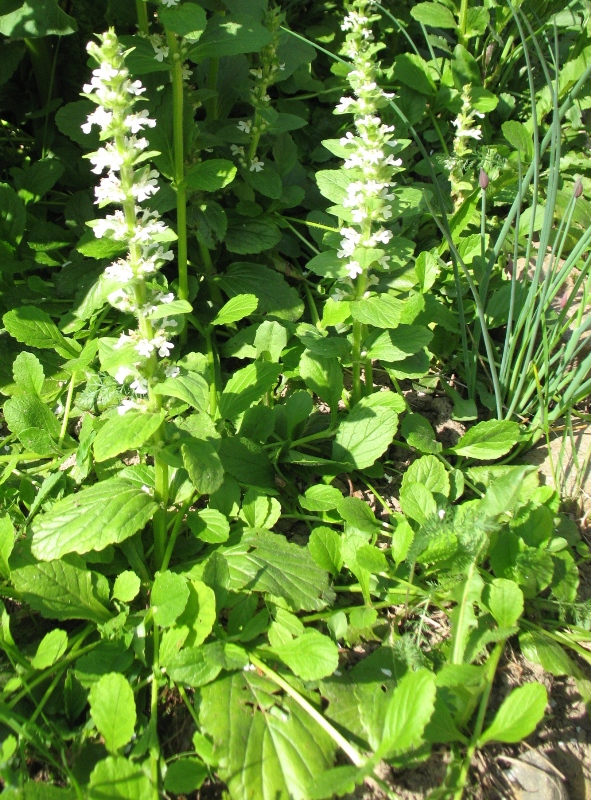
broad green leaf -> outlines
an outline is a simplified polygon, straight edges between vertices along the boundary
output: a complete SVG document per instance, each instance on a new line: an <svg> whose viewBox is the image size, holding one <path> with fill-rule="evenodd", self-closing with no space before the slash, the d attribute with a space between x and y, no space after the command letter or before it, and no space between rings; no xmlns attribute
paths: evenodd
<svg viewBox="0 0 591 800"><path fill-rule="evenodd" d="M189 633L185 641L185 645L193 647L201 644L210 634L216 621L216 596L213 589L200 580L193 580L188 582L189 597L185 608L182 613L177 619L174 627L179 630L188 629Z"/></svg>
<svg viewBox="0 0 591 800"><path fill-rule="evenodd" d="M379 328L397 328L401 321L401 315L403 307L403 302L387 294L382 294L368 298L350 302L350 308L351 316L360 322Z"/></svg>
<svg viewBox="0 0 591 800"><path fill-rule="evenodd" d="M542 633L535 631L520 633L519 640L520 648L523 655L527 660L540 665L546 671L557 677L565 675L576 677L582 677L579 667L572 661L560 644Z"/></svg>
<svg viewBox="0 0 591 800"><path fill-rule="evenodd" d="M328 770L318 776L308 788L308 797L312 800L328 800L335 796L354 795L355 787L363 783L369 771L352 766L339 766Z"/></svg>
<svg viewBox="0 0 591 800"><path fill-rule="evenodd" d="M433 713L436 693L435 675L427 669L421 669L415 672L409 672L401 679L388 702L384 720L383 742L380 746L379 751L383 756L406 752L420 745L425 728Z"/></svg>
<svg viewBox="0 0 591 800"><path fill-rule="evenodd" d="M299 501L302 508L311 511L328 511L336 508L343 495L336 487L330 485L316 484L308 488L303 496L300 496Z"/></svg>
<svg viewBox="0 0 591 800"><path fill-rule="evenodd" d="M237 322L248 316L256 310L258 303L257 297L253 294L240 294L230 299L219 311L213 321L211 325L225 325Z"/></svg>
<svg viewBox="0 0 591 800"><path fill-rule="evenodd" d="M373 574L388 573L388 563L384 553L375 546L367 544L358 548L355 554L356 563L363 569Z"/></svg>
<svg viewBox="0 0 591 800"><path fill-rule="evenodd" d="M403 512L412 519L422 524L426 521L428 517L437 513L437 504L432 493L428 488L417 482L407 481L400 491L400 502Z"/></svg>
<svg viewBox="0 0 591 800"><path fill-rule="evenodd" d="M387 449L391 443L398 426L398 414L389 408L381 407L372 407L372 402L370 398L362 398L355 406L346 418L340 423L333 447L332 454L333 460L349 463L356 468L362 469L372 465Z"/></svg>
<svg viewBox="0 0 591 800"><path fill-rule="evenodd" d="M189 58L196 63L200 63L207 58L238 55L244 53L256 52L270 43L272 38L272 33L248 14L235 14L230 17L216 14L208 21L207 28L197 44L189 52Z"/></svg>
<svg viewBox="0 0 591 800"><path fill-rule="evenodd" d="M37 430L51 438L57 439L60 431L60 423L50 409L33 393L18 394L7 400L4 406L4 418L11 432L19 434L30 431L29 438L38 437ZM47 446L47 439L42 442Z"/></svg>
<svg viewBox="0 0 591 800"><path fill-rule="evenodd" d="M382 361L391 363L401 361L418 352L428 345L433 337L432 332L426 328L415 325L404 325L400 324L397 328L385 331L377 336L371 336L368 345L368 356L373 359L378 359Z"/></svg>
<svg viewBox="0 0 591 800"><path fill-rule="evenodd" d="M310 552L315 562L320 568L329 572L334 576L338 575L342 567L343 563L341 552L341 537L333 530L324 526L320 526L313 529L309 539L308 546Z"/></svg>
<svg viewBox="0 0 591 800"><path fill-rule="evenodd" d="M394 62L394 79L404 84L420 94L427 95L436 95L437 88L434 82L427 64L419 55L404 53L395 57Z"/></svg>
<svg viewBox="0 0 591 800"><path fill-rule="evenodd" d="M0 239L4 241L8 242L12 245L16 245L24 233L26 225L26 212L24 204L13 189L8 184L0 183ZM0 33L1 29L2 17L0 17Z"/></svg>
<svg viewBox="0 0 591 800"><path fill-rule="evenodd" d="M548 700L547 691L544 685L540 683L529 683L513 690L503 702L490 726L483 733L478 742L478 747L490 741L495 741L507 743L517 743L531 734L543 717Z"/></svg>
<svg viewBox="0 0 591 800"><path fill-rule="evenodd" d="M239 516L250 528L262 528L271 529L277 522L281 514L281 505L278 500L251 489L247 491L244 497L241 510Z"/></svg>
<svg viewBox="0 0 591 800"><path fill-rule="evenodd" d="M296 675L304 680L309 681L319 680L332 674L338 666L339 660L339 653L337 645L328 637L313 629L307 629L304 633L291 641L273 649L273 653L281 659L292 671Z"/></svg>
<svg viewBox="0 0 591 800"><path fill-rule="evenodd" d="M235 419L274 386L280 373L280 367L275 364L257 361L234 373L227 383L220 397L219 406L220 414L225 418L231 420Z"/></svg>
<svg viewBox="0 0 591 800"><path fill-rule="evenodd" d="M447 471L442 463L434 455L426 455L414 461L404 473L402 484L402 488L411 483L415 482L421 484L427 489L434 494L438 494L447 497L450 491L450 483Z"/></svg>
<svg viewBox="0 0 591 800"><path fill-rule="evenodd" d="M45 158L35 162L28 168L21 172L17 172L15 176L15 186L18 192L19 197L27 204L38 201L52 188L62 175L64 171L64 165L56 158ZM57 235L63 236L63 232Z"/></svg>
<svg viewBox="0 0 591 800"><path fill-rule="evenodd" d="M441 452L442 448L442 444L436 440L435 433L429 421L424 417L417 413L409 413L403 419L401 425L401 435L405 438L409 445L415 448L422 453L433 454Z"/></svg>
<svg viewBox="0 0 591 800"><path fill-rule="evenodd" d="M519 439L519 424L511 421L488 420L479 423L468 430L451 450L458 455L484 460L494 460L508 453L517 443Z"/></svg>
<svg viewBox="0 0 591 800"><path fill-rule="evenodd" d="M136 762L132 762L122 757L110 757L96 763L90 777L88 796L89 800L138 800L150 797L152 793L151 783L142 766Z"/></svg>
<svg viewBox="0 0 591 800"><path fill-rule="evenodd" d="M203 730L213 738L215 750L219 757L218 775L228 786L231 797L235 800L251 800L256 797L271 797L275 800L309 800L308 787L311 781L322 774L332 766L335 746L331 739L317 723L289 697L278 698L275 684L253 672L240 671L224 675L201 690L200 719Z"/></svg>
<svg viewBox="0 0 591 800"><path fill-rule="evenodd" d="M5 579L10 578L9 558L13 549L15 541L15 532L13 524L9 516L0 516L0 576Z"/></svg>
<svg viewBox="0 0 591 800"><path fill-rule="evenodd" d="M533 152L533 144L532 135L523 123L513 120L508 120L502 124L502 131L505 138L514 148L518 150L523 159L524 155L527 159L531 159Z"/></svg>
<svg viewBox="0 0 591 800"><path fill-rule="evenodd" d="M195 488L201 494L211 494L221 487L224 477L224 470L220 457L210 442L203 440L194 439L181 445L181 451L184 465Z"/></svg>
<svg viewBox="0 0 591 800"><path fill-rule="evenodd" d="M158 320L177 315L192 313L192 306L188 301L182 300L174 300L171 302L158 305L148 316L149 319L154 320Z"/></svg>
<svg viewBox="0 0 591 800"><path fill-rule="evenodd" d="M130 602L136 597L139 592L141 584L140 578L133 571L127 570L118 575L114 583L112 597L126 603Z"/></svg>
<svg viewBox="0 0 591 800"><path fill-rule="evenodd" d="M422 293L427 293L434 283L439 273L439 265L434 255L428 251L424 251L416 258L415 265L415 271L419 280L420 289ZM455 324L455 317L452 322Z"/></svg>
<svg viewBox="0 0 591 800"><path fill-rule="evenodd" d="M202 645L195 647L186 647L171 658L164 665L168 674L173 681L196 688L204 686L214 680L219 674L223 665L211 657L211 648Z"/></svg>
<svg viewBox="0 0 591 800"><path fill-rule="evenodd" d="M254 345L256 349L257 358L269 358L274 363L278 362L285 347L287 342L288 336L286 329L280 322L266 320L258 328L255 336ZM263 355L267 352L268 356Z"/></svg>
<svg viewBox="0 0 591 800"><path fill-rule="evenodd" d="M11 581L21 597L34 609L46 617L59 620L74 619L85 619L99 624L107 622L111 617L111 613L100 600L97 591L98 575L86 569L82 569L64 561L49 561L22 567L11 570Z"/></svg>
<svg viewBox="0 0 591 800"><path fill-rule="evenodd" d="M237 479L240 483L265 489L275 489L274 475L272 466L266 451L258 444L247 438L235 436L220 441L219 455L225 471Z"/></svg>
<svg viewBox="0 0 591 800"><path fill-rule="evenodd" d="M38 359L32 353L22 352L16 358L12 366L14 380L17 385L19 390L29 394L40 395L43 387L44 379L44 371L42 366Z"/></svg>
<svg viewBox="0 0 591 800"><path fill-rule="evenodd" d="M31 666L36 669L41 670L45 669L51 666L65 653L68 643L68 636L66 631L56 628L45 635L39 644L36 653L31 662Z"/></svg>
<svg viewBox="0 0 591 800"><path fill-rule="evenodd" d="M455 18L451 11L445 6L438 2L421 2L412 8L410 12L412 17L422 24L435 28L452 29L457 28L457 23Z"/></svg>
<svg viewBox="0 0 591 800"><path fill-rule="evenodd" d="M306 269L322 277L326 277L334 280L340 278L344 278L347 276L346 263L343 259L339 258L336 251L330 250L319 253L306 263Z"/></svg>
<svg viewBox="0 0 591 800"><path fill-rule="evenodd" d="M33 306L24 306L7 312L3 318L4 327L16 340L29 346L41 349L52 349L65 358L77 357L81 349L78 343L64 337L46 312Z"/></svg>
<svg viewBox="0 0 591 800"><path fill-rule="evenodd" d="M344 520L350 525L362 532L372 535L377 533L380 527L380 524L366 502L356 497L341 497L337 505L337 511Z"/></svg>
<svg viewBox="0 0 591 800"><path fill-rule="evenodd" d="M101 551L110 544L120 543L142 529L154 514L158 506L142 488L119 478L112 478L81 490L55 503L49 512L36 518L31 527L32 535L32 553L41 560L50 561L72 552L83 554L93 550Z"/></svg>
<svg viewBox="0 0 591 800"><path fill-rule="evenodd" d="M164 782L164 788L166 792L170 792L176 794L189 794L198 790L209 775L209 771L206 765L200 759L184 757L173 762L168 766Z"/></svg>
<svg viewBox="0 0 591 800"><path fill-rule="evenodd" d="M18 8L0 17L0 33L8 37L27 39L44 37L50 35L67 35L77 31L77 24L74 18L65 13L59 6L56 0L25 0Z"/></svg>
<svg viewBox="0 0 591 800"><path fill-rule="evenodd" d="M240 544L234 548L225 550L224 555L230 568L231 588L238 590L247 587L251 591L260 591L285 598L294 611L305 610L318 610L324 608L329 597L328 577L326 572L315 564L308 548L296 544L288 543L282 535L260 530L253 530L244 534Z"/></svg>
<svg viewBox="0 0 591 800"><path fill-rule="evenodd" d="M186 580L183 576L167 571L157 574L152 588L150 600L155 622L161 627L165 628L170 626L182 613L189 597L189 591Z"/></svg>
<svg viewBox="0 0 591 800"><path fill-rule="evenodd" d="M192 533L200 540L213 544L217 544L225 542L229 538L230 532L230 525L226 516L216 509L211 508L207 508L200 511L189 512L187 516L187 522Z"/></svg>
<svg viewBox="0 0 591 800"><path fill-rule="evenodd" d="M159 395L175 397L188 404L199 411L207 408L209 400L209 387L206 381L202 375L192 371L187 373L182 373L174 378L169 378L154 387L154 392Z"/></svg>
<svg viewBox="0 0 591 800"><path fill-rule="evenodd" d="M343 390L343 376L341 367L336 357L324 357L314 353L309 350L305 350L300 359L299 366L300 375L309 388L333 409L337 409Z"/></svg>
<svg viewBox="0 0 591 800"><path fill-rule="evenodd" d="M195 3L187 2L177 6L167 7L163 5L158 9L158 17L166 29L173 32L189 41L197 41L206 27L207 21L206 14L203 8Z"/></svg>
<svg viewBox="0 0 591 800"><path fill-rule="evenodd" d="M517 584L513 581L500 578L496 578L486 588L484 594L484 601L498 625L502 629L508 629L514 627L523 612L524 606L523 593Z"/></svg>
<svg viewBox="0 0 591 800"><path fill-rule="evenodd" d="M461 44L457 44L454 50L454 57L451 63L451 68L455 86L458 91L462 91L468 83L476 87L480 87L482 84L481 71L478 63L472 54Z"/></svg>
<svg viewBox="0 0 591 800"><path fill-rule="evenodd" d="M232 182L236 174L236 167L232 162L225 159L210 159L198 163L189 169L185 177L185 182L190 188L202 191L211 192L217 191L223 188Z"/></svg>
<svg viewBox="0 0 591 800"><path fill-rule="evenodd" d="M360 170L347 170L335 169L333 170L321 170L316 173L315 177L320 193L331 202L341 204L347 196L347 188L350 183L357 178L361 178L363 174Z"/></svg>
<svg viewBox="0 0 591 800"><path fill-rule="evenodd" d="M103 737L105 745L110 752L115 753L130 741L134 733L136 718L136 709L133 691L127 679L119 673L112 672L104 675L93 686L89 694L90 713L99 732Z"/></svg>
<svg viewBox="0 0 591 800"><path fill-rule="evenodd" d="M258 314L294 321L302 316L304 307L297 291L286 282L282 275L277 272L262 265L245 262L237 262L229 266L217 280L224 291L229 297L234 297L240 294L250 293L255 295L258 299Z"/></svg>
<svg viewBox="0 0 591 800"><path fill-rule="evenodd" d="M146 411L137 411L132 409L121 415L117 413L110 417L100 429L95 437L93 447L95 460L100 463L129 450L136 450L145 445L160 427L165 417L165 412L161 410L157 413Z"/></svg>
<svg viewBox="0 0 591 800"><path fill-rule="evenodd" d="M266 216L252 219L236 216L230 216L228 228L225 239L226 247L229 252L241 255L254 255L273 248L281 241L281 230L273 220Z"/></svg>

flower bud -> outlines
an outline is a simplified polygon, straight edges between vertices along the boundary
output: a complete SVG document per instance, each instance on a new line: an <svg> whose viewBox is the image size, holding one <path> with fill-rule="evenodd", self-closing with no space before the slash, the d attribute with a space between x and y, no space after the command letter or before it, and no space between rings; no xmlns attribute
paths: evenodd
<svg viewBox="0 0 591 800"><path fill-rule="evenodd" d="M583 193L583 186L581 178L578 178L575 184L574 189L574 197L577 199L581 197Z"/></svg>
<svg viewBox="0 0 591 800"><path fill-rule="evenodd" d="M479 185L482 190L486 190L489 185L489 178L486 172L483 168L480 168L479 179Z"/></svg>

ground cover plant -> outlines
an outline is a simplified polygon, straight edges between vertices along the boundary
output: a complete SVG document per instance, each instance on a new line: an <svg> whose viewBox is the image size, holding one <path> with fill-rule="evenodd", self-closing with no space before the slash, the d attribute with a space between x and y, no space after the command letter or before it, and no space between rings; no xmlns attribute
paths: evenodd
<svg viewBox="0 0 591 800"><path fill-rule="evenodd" d="M0 0L0 258L2 437L0 463L0 779L7 798L162 798L226 793L233 800L330 798L360 791L397 798L396 776L419 772L433 753L443 756L447 769L430 797L460 799L472 792L474 759L503 745L516 746L544 725L551 709L545 684L527 680L497 698L499 673L508 648L552 675L570 677L585 705L591 703L590 606L579 580L590 559L584 531L565 513L559 485L547 485L518 456L535 442L586 417L591 361L587 336L591 257L587 120L591 21L585 0L396 2L311 0L166 0L113 3L108 0ZM442 435L418 398L449 397L456 436ZM427 635L436 613L441 636Z"/></svg>

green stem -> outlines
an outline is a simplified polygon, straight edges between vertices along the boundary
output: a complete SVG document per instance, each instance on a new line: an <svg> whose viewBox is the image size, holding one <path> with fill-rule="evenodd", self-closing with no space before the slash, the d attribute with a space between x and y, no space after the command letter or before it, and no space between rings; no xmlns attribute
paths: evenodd
<svg viewBox="0 0 591 800"><path fill-rule="evenodd" d="M467 25L468 0L461 0L461 3L459 15L459 40L460 44L465 45L466 37L465 37Z"/></svg>
<svg viewBox="0 0 591 800"><path fill-rule="evenodd" d="M154 800L159 800L160 796L159 789L159 771L160 751L157 728L158 726L158 694L160 674L159 659L159 630L157 625L154 621L153 632L153 673L151 691L150 716L150 726L152 733L150 751L151 768Z"/></svg>
<svg viewBox="0 0 591 800"><path fill-rule="evenodd" d="M69 418L75 384L76 372L74 371L71 377L68 389L64 411L64 415L58 441L58 448L62 446L66 434Z"/></svg>
<svg viewBox="0 0 591 800"><path fill-rule="evenodd" d="M169 537L165 552L161 566L161 570L164 571L168 568L173 552L175 543L180 531L185 515L195 498L191 497L183 506L181 510L176 512L176 516L173 528Z"/></svg>
<svg viewBox="0 0 591 800"><path fill-rule="evenodd" d="M154 566L155 570L161 570L165 555L167 531L167 514L169 491L169 485L168 466L157 453L155 459L155 498L160 506L154 517L153 527L154 533Z"/></svg>
<svg viewBox="0 0 591 800"><path fill-rule="evenodd" d="M211 327L208 327L205 332L208 365L210 372L210 415L214 420L217 414L218 392L218 365L213 340Z"/></svg>
<svg viewBox="0 0 591 800"><path fill-rule="evenodd" d="M361 377L361 372L362 360L361 352L363 337L363 325L359 320L355 319L353 325L353 341L352 364L352 376L353 384L352 389L351 408L361 399L363 392ZM366 273L364 272L357 278L356 293L356 299L360 300L363 296L365 292L366 282Z"/></svg>
<svg viewBox="0 0 591 800"><path fill-rule="evenodd" d="M178 297L182 300L188 300L187 239L186 190L184 179L184 132L183 127L184 105L184 89L182 73L182 64L178 41L176 35L170 31L166 31L166 36L172 60L173 116L174 174L174 186L177 196L178 273L179 283Z"/></svg>
<svg viewBox="0 0 591 800"><path fill-rule="evenodd" d="M149 35L149 23L147 10L147 6L145 0L136 0L136 6L138 22L138 28L141 33L145 35Z"/></svg>

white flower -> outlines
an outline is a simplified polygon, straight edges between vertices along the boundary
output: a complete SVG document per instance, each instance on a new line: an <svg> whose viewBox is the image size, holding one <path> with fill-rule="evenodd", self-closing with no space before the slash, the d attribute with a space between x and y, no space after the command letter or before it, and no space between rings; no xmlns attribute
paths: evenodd
<svg viewBox="0 0 591 800"><path fill-rule="evenodd" d="M389 243L393 236L392 231L382 229L372 236L377 244L377 242L385 244Z"/></svg>
<svg viewBox="0 0 591 800"><path fill-rule="evenodd" d="M176 319L172 318L165 318L161 320L160 324L163 329L172 328L178 327L178 323Z"/></svg>
<svg viewBox="0 0 591 800"><path fill-rule="evenodd" d="M357 104L356 98L348 97L341 97L339 103L336 108L336 113L345 113L353 106Z"/></svg>
<svg viewBox="0 0 591 800"><path fill-rule="evenodd" d="M233 144L229 147L231 151L234 156L241 155L239 156L244 156L245 152L245 148L244 147Z"/></svg>
<svg viewBox="0 0 591 800"><path fill-rule="evenodd" d="M183 64L181 68L182 80L186 81L190 80L190 79L192 75L192 70L185 64Z"/></svg>
<svg viewBox="0 0 591 800"><path fill-rule="evenodd" d="M179 1L180 0L162 0L163 5L170 7L176 6Z"/></svg>
<svg viewBox="0 0 591 800"><path fill-rule="evenodd" d="M121 203L125 201L126 196L121 187L121 182L117 176L111 173L106 177L102 178L99 185L95 187L96 202L100 204L111 203Z"/></svg>
<svg viewBox="0 0 591 800"><path fill-rule="evenodd" d="M164 337L158 336L152 340L153 345L159 348L158 353L161 358L165 358L169 356L171 351L174 349L174 344L167 341Z"/></svg>
<svg viewBox="0 0 591 800"><path fill-rule="evenodd" d="M239 121L237 124L238 129L246 133L247 134L249 134L251 130L252 124L251 120L246 120L248 121Z"/></svg>
<svg viewBox="0 0 591 800"><path fill-rule="evenodd" d="M125 124L130 130L132 134L138 133L140 131L145 127L155 128L156 124L156 120L150 119L147 110L145 110L129 115L125 120Z"/></svg>
<svg viewBox="0 0 591 800"><path fill-rule="evenodd" d="M165 46L154 43L152 44L155 54L154 58L159 62L163 62L164 58L168 57L169 51L169 47Z"/></svg>
<svg viewBox="0 0 591 800"><path fill-rule="evenodd" d="M358 224L362 222L367 216L367 212L363 209L354 209L351 215L354 222Z"/></svg>
<svg viewBox="0 0 591 800"><path fill-rule="evenodd" d="M103 219L96 220L93 226L95 237L100 239L104 236L110 236L116 240L120 240L125 238L128 232L128 227L122 211L118 210L112 215L108 215Z"/></svg>
<svg viewBox="0 0 591 800"><path fill-rule="evenodd" d="M106 170L111 171L120 169L124 161L122 156L111 143L96 151L89 156L89 161L95 166L91 171L96 174L100 174Z"/></svg>
<svg viewBox="0 0 591 800"><path fill-rule="evenodd" d="M108 295L107 299L110 304L122 311L128 311L132 309L132 304L130 298L123 289L118 289Z"/></svg>
<svg viewBox="0 0 591 800"><path fill-rule="evenodd" d="M363 270L358 262L352 259L346 266L348 273L350 278L353 279L359 275L362 274Z"/></svg>
<svg viewBox="0 0 591 800"><path fill-rule="evenodd" d="M263 170L264 166L264 162L260 160L259 161L256 157L251 160L251 161L249 169L251 172L260 172Z"/></svg>
<svg viewBox="0 0 591 800"><path fill-rule="evenodd" d="M261 80L263 76L263 72L261 68L257 69L250 69L250 74L254 75L257 79Z"/></svg>
<svg viewBox="0 0 591 800"><path fill-rule="evenodd" d="M124 415L128 410L132 409L136 409L140 408L139 404L138 404L129 398L124 398L120 405L117 409L119 415Z"/></svg>
<svg viewBox="0 0 591 800"><path fill-rule="evenodd" d="M131 389L138 394L143 395L148 394L148 384L146 380L141 377L137 377L130 385Z"/></svg>
<svg viewBox="0 0 591 800"><path fill-rule="evenodd" d="M164 371L167 378L176 378L180 373L180 367L173 365L166 366Z"/></svg>
<svg viewBox="0 0 591 800"><path fill-rule="evenodd" d="M133 370L129 369L128 367L122 366L118 370L115 376L115 380L121 385L125 382L126 378L133 374Z"/></svg>
<svg viewBox="0 0 591 800"><path fill-rule="evenodd" d="M155 348L154 344L149 340L143 337L138 343L135 347L135 350L142 356L146 358L150 357Z"/></svg>
<svg viewBox="0 0 591 800"><path fill-rule="evenodd" d="M114 115L101 106L98 106L95 111L88 115L86 123L82 124L81 128L84 133L89 134L93 125L97 125L103 130L109 126Z"/></svg>
<svg viewBox="0 0 591 800"><path fill-rule="evenodd" d="M145 169L140 175L139 179L134 182L132 190L134 196L138 202L142 202L158 192L159 188L157 181L159 175L158 171Z"/></svg>
<svg viewBox="0 0 591 800"><path fill-rule="evenodd" d="M121 259L105 269L105 276L122 283L127 283L133 280L134 275L131 267L128 262Z"/></svg>
<svg viewBox="0 0 591 800"><path fill-rule="evenodd" d="M174 301L175 297L174 293L171 292L166 294L158 293L155 298L155 302L163 303L164 304L168 304Z"/></svg>
<svg viewBox="0 0 591 800"><path fill-rule="evenodd" d="M129 342L133 341L133 336L125 334L120 334L119 340L113 347L116 351ZM129 333L132 334L131 330Z"/></svg>
<svg viewBox="0 0 591 800"><path fill-rule="evenodd" d="M124 86L125 90L132 95L136 96L140 95L147 90L142 84L140 80L132 81L128 81Z"/></svg>

